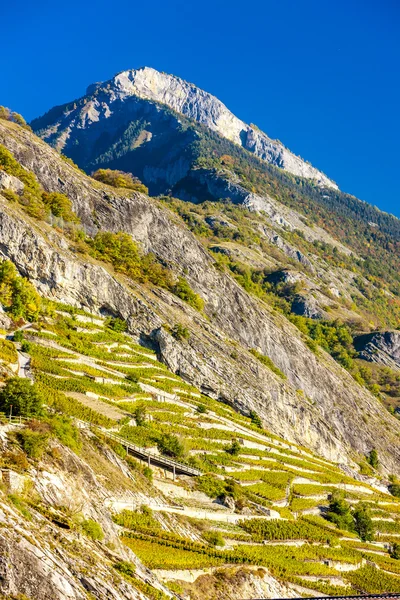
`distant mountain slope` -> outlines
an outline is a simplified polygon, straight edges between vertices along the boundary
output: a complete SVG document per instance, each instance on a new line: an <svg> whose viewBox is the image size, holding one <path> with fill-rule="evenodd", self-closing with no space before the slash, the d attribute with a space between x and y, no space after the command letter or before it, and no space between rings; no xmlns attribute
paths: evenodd
<svg viewBox="0 0 400 600"><path fill-rule="evenodd" d="M376 327L387 326L398 328L400 309L398 298L400 291L400 275L398 267L400 248L400 220L363 201L332 187L320 187L314 179L295 174L276 166L280 161L266 162L232 139L244 124L235 117L215 98L177 78L158 73L151 69L123 72L108 82L88 87L88 95L79 100L53 109L31 124L38 134L73 160L89 174L99 168L122 169L140 178L148 187L151 195L169 195L194 203L225 200L268 215L272 223L289 238L296 231L301 231L309 244L302 244L302 254L316 251L315 244L329 244L344 253L354 252L358 261L357 267L378 289L371 294L366 283L358 282L359 291L368 296L367 317ZM388 292L398 297L389 300L396 316L392 318L384 302L378 321L368 315L378 312L372 306L379 307ZM256 136L264 134L250 127ZM273 243L283 246L278 237ZM289 249L292 258L296 253Z"/></svg>
<svg viewBox="0 0 400 600"><path fill-rule="evenodd" d="M86 146L86 156L80 156L78 163L86 168L88 160L93 162L107 143L113 145L112 136L126 127L128 122L137 117L138 99L159 103L190 119L202 124L231 141L245 148L263 160L296 175L312 179L322 186L333 188L338 187L322 173L284 147L282 143L271 139L256 127L246 124L229 111L222 102L210 94L177 77L159 72L151 68L145 67L140 69L125 71L106 82L95 84L88 87L86 96L76 101L51 110L44 116L33 121L31 126L47 141L69 155L73 146L81 144L83 130L87 133ZM136 122L136 128L144 132L143 121ZM148 136L142 135L141 143L150 140ZM77 160L78 155L72 150Z"/></svg>

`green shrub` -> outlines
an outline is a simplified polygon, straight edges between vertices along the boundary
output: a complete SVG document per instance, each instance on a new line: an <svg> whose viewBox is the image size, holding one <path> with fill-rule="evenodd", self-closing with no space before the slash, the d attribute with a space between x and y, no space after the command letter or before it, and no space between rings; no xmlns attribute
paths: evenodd
<svg viewBox="0 0 400 600"><path fill-rule="evenodd" d="M45 205L55 217L62 217L65 222L72 223L78 223L81 221L79 219L73 211L71 202L69 198L65 195L61 193L55 192L48 193L43 191L42 195L42 199Z"/></svg>
<svg viewBox="0 0 400 600"><path fill-rule="evenodd" d="M178 297L186 302L195 309L199 311L202 311L204 307L204 302L202 298L191 289L187 281L183 277L179 277L177 284L173 285L171 291Z"/></svg>
<svg viewBox="0 0 400 600"><path fill-rule="evenodd" d="M133 176L131 173L127 173L119 170L103 169L99 169L91 174L92 178L96 180L116 188L123 188L141 192L147 194L148 194L148 189L138 178Z"/></svg>
<svg viewBox="0 0 400 600"><path fill-rule="evenodd" d="M372 541L374 538L374 523L371 518L370 510L367 505L361 503L356 506L353 514L354 520L355 525L354 526L357 533L362 541Z"/></svg>
<svg viewBox="0 0 400 600"><path fill-rule="evenodd" d="M219 479L212 475L208 474L197 478L197 483L198 489L204 493L211 498L217 498L225 493L225 482Z"/></svg>
<svg viewBox="0 0 400 600"><path fill-rule="evenodd" d="M135 565L126 561L119 561L115 563L114 562L113 566L116 570L120 572L121 574L126 575L129 577L134 577L136 572L136 568Z"/></svg>
<svg viewBox="0 0 400 600"><path fill-rule="evenodd" d="M261 363L272 371L282 379L286 379L286 375L277 367L269 357L261 353L254 349L249 350Z"/></svg>
<svg viewBox="0 0 400 600"><path fill-rule="evenodd" d="M262 421L259 415L253 410L251 410L249 414L252 424L261 429L263 428L263 426Z"/></svg>
<svg viewBox="0 0 400 600"><path fill-rule="evenodd" d="M145 425L147 419L147 415L145 406L143 405L139 405L134 409L133 414L134 417L137 425L141 426Z"/></svg>
<svg viewBox="0 0 400 600"><path fill-rule="evenodd" d="M15 347L13 343L8 340L0 339L0 359L8 363L16 363L18 359L18 355Z"/></svg>
<svg viewBox="0 0 400 600"><path fill-rule="evenodd" d="M34 431L30 428L26 428L19 432L17 436L22 448L29 458L37 460L40 460L47 447L50 436L50 433L43 433L39 431Z"/></svg>
<svg viewBox="0 0 400 600"><path fill-rule="evenodd" d="M28 417L36 416L42 414L42 409L43 399L36 385L31 385L30 380L16 377L8 380L6 386L0 392L0 410L9 414L12 409L12 415Z"/></svg>
<svg viewBox="0 0 400 600"><path fill-rule="evenodd" d="M339 529L345 530L354 531L354 520L350 510L350 505L345 501L343 492L339 491L332 492L328 511L325 516L326 519L336 524Z"/></svg>
<svg viewBox="0 0 400 600"><path fill-rule="evenodd" d="M379 463L378 454L376 450L377 449L372 449L368 455L367 457L367 461L370 465L372 468L376 469L379 467Z"/></svg>
<svg viewBox="0 0 400 600"><path fill-rule="evenodd" d="M202 537L212 546L224 546L225 542L220 532L215 530L214 531L210 530L212 531L207 531L202 534Z"/></svg>
<svg viewBox="0 0 400 600"><path fill-rule="evenodd" d="M95 521L91 519L86 519L81 524L82 531L90 538L95 541L100 541L104 538L104 534L101 525Z"/></svg>
<svg viewBox="0 0 400 600"><path fill-rule="evenodd" d="M190 334L189 329L178 323L176 324L175 324L171 330L171 334L175 339L179 341L184 339L186 340L190 338Z"/></svg>
<svg viewBox="0 0 400 600"><path fill-rule="evenodd" d="M13 341L16 342L22 342L24 338L24 334L23 330L20 329L16 331L15 332L13 335Z"/></svg>
<svg viewBox="0 0 400 600"><path fill-rule="evenodd" d="M20 277L13 263L7 259L0 262L0 296L3 304L14 318L21 317L29 321L34 321L38 319L42 306L42 301L39 295L27 279Z"/></svg>
<svg viewBox="0 0 400 600"><path fill-rule="evenodd" d="M126 323L123 319L110 317L105 320L105 327L113 331L118 332L125 332L127 329L127 325Z"/></svg>
<svg viewBox="0 0 400 600"><path fill-rule="evenodd" d="M234 439L229 447L226 448L226 452L231 455L234 456L238 456L240 453L242 448L239 442L235 439Z"/></svg>
<svg viewBox="0 0 400 600"><path fill-rule="evenodd" d="M81 449L81 442L79 429L73 425L72 421L66 415L56 415L51 417L47 420L51 428L51 432L63 445L67 446L77 453Z"/></svg>
<svg viewBox="0 0 400 600"><path fill-rule="evenodd" d="M172 434L164 433L158 441L157 444L158 449L161 454L172 457L179 458L183 457L184 453L184 448L182 444L176 436Z"/></svg>

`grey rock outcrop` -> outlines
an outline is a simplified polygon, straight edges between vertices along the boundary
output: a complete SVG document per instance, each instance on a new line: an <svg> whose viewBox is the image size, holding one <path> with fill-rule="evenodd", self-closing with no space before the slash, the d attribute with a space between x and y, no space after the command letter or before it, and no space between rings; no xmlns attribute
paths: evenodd
<svg viewBox="0 0 400 600"><path fill-rule="evenodd" d="M356 349L359 353L360 357L369 362L375 362L393 368L400 369L400 331L386 331L362 335L355 338L355 345Z"/></svg>
<svg viewBox="0 0 400 600"><path fill-rule="evenodd" d="M291 307L291 310L294 314L308 318L315 319L320 319L324 318L324 311L319 307L318 303L314 297L310 295L297 294L293 300Z"/></svg>
<svg viewBox="0 0 400 600"><path fill-rule="evenodd" d="M0 189L7 189L12 191L16 193L22 192L24 188L24 184L16 177L12 175L8 174L4 171L0 170Z"/></svg>

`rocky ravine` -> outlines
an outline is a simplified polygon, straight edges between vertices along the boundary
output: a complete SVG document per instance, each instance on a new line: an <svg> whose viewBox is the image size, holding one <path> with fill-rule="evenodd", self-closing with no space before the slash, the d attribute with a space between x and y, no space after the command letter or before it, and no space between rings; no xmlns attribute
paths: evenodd
<svg viewBox="0 0 400 600"><path fill-rule="evenodd" d="M391 472L400 472L399 422L381 408L381 404L325 353L313 354L304 343L298 330L284 318L248 295L227 274L217 271L210 256L176 217L142 194L124 197L99 184L94 187L92 180L61 160L57 153L26 130L0 122L0 139L26 167L33 170L46 190L67 192L87 231L94 232L98 228L127 232L147 250L151 250L178 273L184 272L190 284L205 300L206 318L192 310L175 297L163 290L150 290L115 277L103 267L68 250L68 242L43 223L31 223L24 213L4 201L0 218L0 249L37 287L44 295L70 303L119 314L128 321L130 330L139 338L155 345L163 361L176 372L208 393L243 410L254 408L259 412L268 428L290 440L302 443L332 460L348 462L358 453L366 453L374 446L379 450L382 463ZM285 383L246 352L248 348L256 348L268 355L287 376ZM160 327L164 323L184 323L192 332L190 341L178 343ZM238 357L231 358L234 349Z"/></svg>
<svg viewBox="0 0 400 600"><path fill-rule="evenodd" d="M88 138L93 137L91 130L92 126L113 116L115 112L121 112L121 105L129 115L129 103L135 103L138 98L162 104L187 117L205 125L222 136L242 146L263 160L296 175L316 180L319 185L338 189L328 177L288 150L281 142L273 140L260 130L244 123L228 110L224 104L214 96L175 76L159 72L151 68L145 67L139 69L123 71L108 81L92 85L88 87L86 96L70 105L65 105L64 112L57 107L54 121L46 116L35 120L32 124L35 130L41 129L43 138L62 150L64 146L72 144L82 128L89 131ZM125 118L121 115L121 124Z"/></svg>

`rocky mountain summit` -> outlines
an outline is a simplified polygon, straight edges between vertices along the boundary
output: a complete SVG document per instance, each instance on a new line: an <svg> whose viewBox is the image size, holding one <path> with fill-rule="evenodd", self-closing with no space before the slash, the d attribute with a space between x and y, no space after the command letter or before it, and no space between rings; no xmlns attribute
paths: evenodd
<svg viewBox="0 0 400 600"><path fill-rule="evenodd" d="M195 86L175 76L159 72L151 68L145 67L119 73L109 81L94 84L89 86L84 97L70 104L54 109L43 117L32 122L33 130L40 130L41 136L59 150L68 154L68 148L79 142L81 130L87 130L92 144L101 146L103 136L110 132L110 122L115 131L117 121L122 127L128 113L135 113L138 98L156 103L159 111L165 106L180 114L205 126L256 155L260 159L296 175L313 179L320 185L330 188L338 187L322 173L292 153L280 142L273 140L257 128L246 124L229 111L220 100ZM145 144L150 141L153 133L142 135L141 143Z"/></svg>

